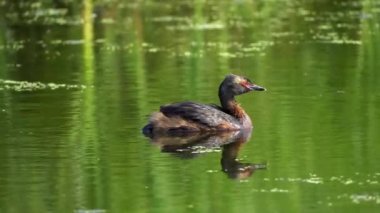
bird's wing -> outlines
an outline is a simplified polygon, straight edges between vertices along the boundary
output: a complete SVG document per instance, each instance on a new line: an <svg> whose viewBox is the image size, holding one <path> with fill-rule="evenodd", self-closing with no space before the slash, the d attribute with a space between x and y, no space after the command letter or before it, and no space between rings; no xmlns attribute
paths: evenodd
<svg viewBox="0 0 380 213"><path fill-rule="evenodd" d="M239 128L240 124L238 120L232 116L222 111L220 107L215 107L215 105L208 105L190 102L184 102L180 103L176 103L168 105L161 106L160 110L165 116L169 117L178 116L186 120L188 120L204 125L208 127L216 127L225 125L229 125L234 127Z"/></svg>

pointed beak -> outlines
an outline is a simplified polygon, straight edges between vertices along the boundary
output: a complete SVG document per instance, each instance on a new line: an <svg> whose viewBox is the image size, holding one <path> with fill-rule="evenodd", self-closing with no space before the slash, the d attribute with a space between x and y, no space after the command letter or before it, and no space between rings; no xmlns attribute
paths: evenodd
<svg viewBox="0 0 380 213"><path fill-rule="evenodd" d="M252 91L266 91L266 89L265 88L258 85L252 84L250 86L249 84L249 89Z"/></svg>

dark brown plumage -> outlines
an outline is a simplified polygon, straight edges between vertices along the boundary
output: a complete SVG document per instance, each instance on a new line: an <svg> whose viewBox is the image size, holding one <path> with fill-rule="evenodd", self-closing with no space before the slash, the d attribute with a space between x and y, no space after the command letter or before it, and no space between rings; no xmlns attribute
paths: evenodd
<svg viewBox="0 0 380 213"><path fill-rule="evenodd" d="M254 90L259 91L264 91L264 88L254 84L247 78L231 74L225 77L219 88L219 96L221 103L221 107L213 105L209 105L191 102L184 102L171 104L160 107L160 112L153 113L148 124L143 129L143 133L148 134L159 132L181 132L204 131L219 131L236 130L252 128L251 120L240 105L236 101L234 97Z"/></svg>

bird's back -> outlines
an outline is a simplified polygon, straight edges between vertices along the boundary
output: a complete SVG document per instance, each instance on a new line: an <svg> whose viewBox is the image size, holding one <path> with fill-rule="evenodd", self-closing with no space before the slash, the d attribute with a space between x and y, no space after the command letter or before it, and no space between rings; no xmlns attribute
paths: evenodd
<svg viewBox="0 0 380 213"><path fill-rule="evenodd" d="M180 102L182 103L177 103L166 105L160 107L160 112L156 112L151 116L149 124L144 128L144 132L147 131L213 131L232 130L236 130L241 129L241 124L238 119L223 111L222 108L212 105L201 104L192 102Z"/></svg>

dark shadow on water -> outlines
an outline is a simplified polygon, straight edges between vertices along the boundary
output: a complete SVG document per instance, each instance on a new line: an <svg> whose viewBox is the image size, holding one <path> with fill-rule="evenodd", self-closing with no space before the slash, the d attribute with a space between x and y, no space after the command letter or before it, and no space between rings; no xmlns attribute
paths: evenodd
<svg viewBox="0 0 380 213"><path fill-rule="evenodd" d="M195 132L191 133L172 133L168 134L164 133L159 133L152 135L145 135L150 138L152 143L160 147L162 152L171 153L178 157L183 158L190 159L202 154L222 149L221 162L222 171L226 173L230 179L244 179L250 177L257 169L266 169L266 164L254 163L246 163L238 161L238 156L239 152L243 146L250 138L252 130L241 130L243 131L219 132L213 132L199 133Z"/></svg>

